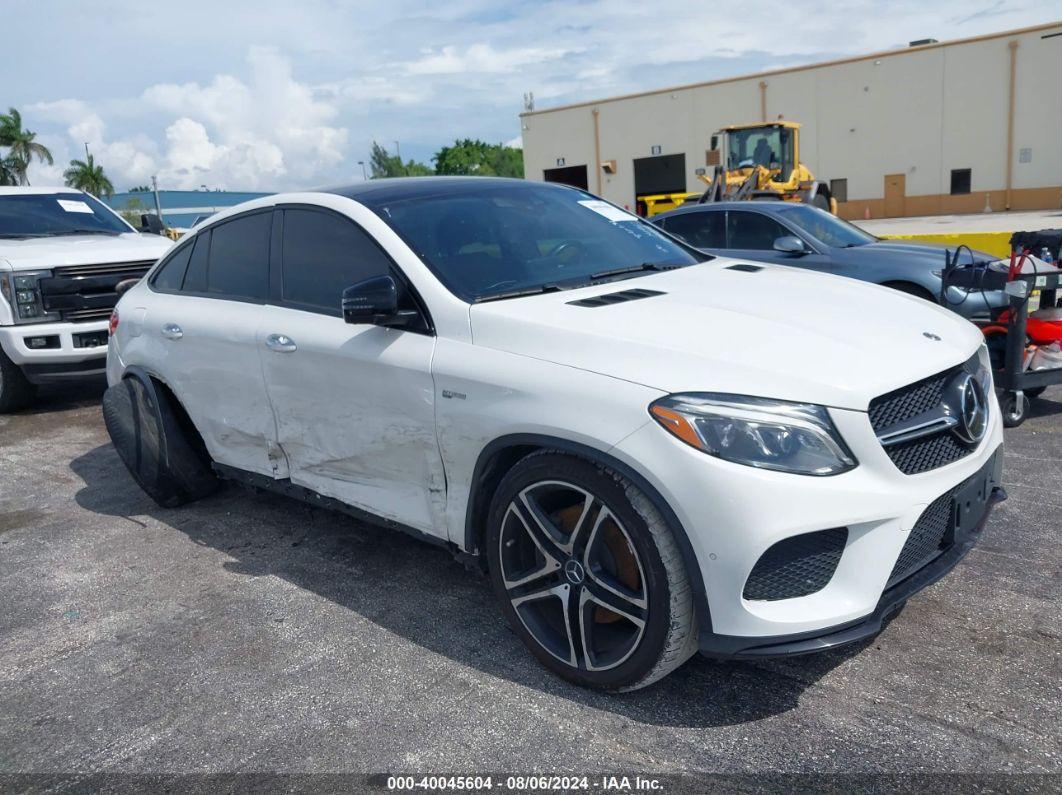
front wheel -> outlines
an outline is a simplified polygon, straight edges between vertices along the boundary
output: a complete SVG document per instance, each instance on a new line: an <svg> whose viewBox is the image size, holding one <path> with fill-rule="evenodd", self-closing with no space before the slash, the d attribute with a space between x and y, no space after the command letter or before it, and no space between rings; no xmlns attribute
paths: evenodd
<svg viewBox="0 0 1062 795"><path fill-rule="evenodd" d="M492 501L486 543L492 584L510 625L537 658L550 670L578 684L613 691L638 689L660 679L682 664L697 649L697 631L690 583L672 531L648 498L624 477L584 459L553 452L540 452L523 459L503 478Z"/></svg>

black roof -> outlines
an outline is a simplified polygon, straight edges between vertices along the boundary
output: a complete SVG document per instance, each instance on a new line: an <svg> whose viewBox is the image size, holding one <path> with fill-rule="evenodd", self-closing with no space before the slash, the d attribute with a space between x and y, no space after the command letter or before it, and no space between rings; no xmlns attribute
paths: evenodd
<svg viewBox="0 0 1062 795"><path fill-rule="evenodd" d="M409 177L376 179L340 186L321 188L318 192L330 193L346 197L370 206L377 206L397 201L440 196L456 196L464 194L474 194L493 187L538 188L548 187L565 189L569 186L511 178L463 176L439 176L435 177Z"/></svg>

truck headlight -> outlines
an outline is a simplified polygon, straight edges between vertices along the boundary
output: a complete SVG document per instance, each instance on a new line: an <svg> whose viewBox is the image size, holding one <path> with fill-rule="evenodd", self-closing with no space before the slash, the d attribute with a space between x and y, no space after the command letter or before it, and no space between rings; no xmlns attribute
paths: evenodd
<svg viewBox="0 0 1062 795"><path fill-rule="evenodd" d="M649 410L654 419L666 430L684 442L706 453L731 462L760 468L813 476L835 475L855 467L857 462L834 426L825 408L821 406L737 395L713 393L681 393L667 396L652 403Z"/></svg>
<svg viewBox="0 0 1062 795"><path fill-rule="evenodd" d="M15 324L37 323L59 319L59 313L47 311L44 306L43 297L40 287L40 279L50 277L51 271L36 271L32 272L17 272L0 275L0 292L11 308Z"/></svg>

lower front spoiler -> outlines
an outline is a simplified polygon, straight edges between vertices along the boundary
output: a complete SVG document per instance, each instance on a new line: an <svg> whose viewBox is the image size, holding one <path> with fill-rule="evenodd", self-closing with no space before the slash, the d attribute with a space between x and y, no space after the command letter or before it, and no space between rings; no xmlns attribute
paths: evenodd
<svg viewBox="0 0 1062 795"><path fill-rule="evenodd" d="M930 563L883 593L874 611L869 615L852 622L813 632L779 636L747 637L702 633L699 648L702 655L713 658L734 659L748 659L787 656L813 653L853 643L873 637L882 631L886 625L903 607L908 598L944 577L975 545L995 505L1008 498L1002 486L995 485L992 489L983 514L973 531L966 534Z"/></svg>

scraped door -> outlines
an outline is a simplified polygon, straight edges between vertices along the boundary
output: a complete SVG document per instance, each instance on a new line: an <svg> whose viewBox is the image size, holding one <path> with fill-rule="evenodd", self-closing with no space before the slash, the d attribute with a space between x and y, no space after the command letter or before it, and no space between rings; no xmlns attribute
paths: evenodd
<svg viewBox="0 0 1062 795"><path fill-rule="evenodd" d="M287 208L281 216L282 275L274 305L265 307L259 334L259 346L268 393L276 418L279 445L286 456L292 482L369 512L434 535L447 536L444 521L445 483L435 430L434 391L431 368L435 336L410 331L344 323L340 310L342 290L362 279L388 272L392 263L368 235L350 220L327 211Z"/></svg>

